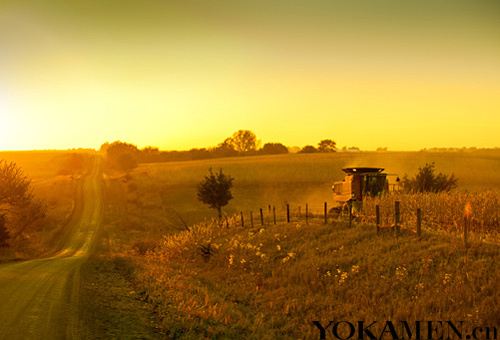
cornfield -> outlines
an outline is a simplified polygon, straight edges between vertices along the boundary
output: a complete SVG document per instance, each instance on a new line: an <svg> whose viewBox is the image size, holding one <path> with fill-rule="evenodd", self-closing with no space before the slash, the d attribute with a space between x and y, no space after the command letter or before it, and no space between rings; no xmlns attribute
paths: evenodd
<svg viewBox="0 0 500 340"><path fill-rule="evenodd" d="M470 231L482 233L500 232L500 191L490 191L470 193L458 191L449 193L421 193L417 194L399 193L392 193L385 196L373 198L364 198L360 219L364 222L375 224L375 207L379 204L380 214L380 223L385 226L394 223L394 206L396 201L401 202L401 223L406 226L411 227L416 225L416 212L418 208L422 209L422 226L433 229L443 229L450 232L458 232L462 230L465 218L468 217L470 221Z"/></svg>

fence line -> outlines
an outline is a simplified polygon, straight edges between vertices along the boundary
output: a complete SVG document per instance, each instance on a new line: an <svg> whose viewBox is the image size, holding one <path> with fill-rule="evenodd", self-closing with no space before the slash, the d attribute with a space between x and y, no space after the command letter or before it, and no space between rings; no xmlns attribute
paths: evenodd
<svg viewBox="0 0 500 340"><path fill-rule="evenodd" d="M310 204L306 203L303 211L300 206L292 207L287 203L284 207L282 216L277 210L275 205L268 205L267 216L263 209L259 208L260 217L259 226L268 226L283 222L289 223L305 221L306 225L312 220L323 221L324 224L328 224L328 221L345 222L345 218L342 213L338 214L333 214L328 212L328 204L324 201L322 213L314 213L310 211ZM381 213L379 204L375 206L375 218L374 223L378 234L383 229L391 228L396 236L401 236L401 228L415 234L419 237L422 235L422 225L423 215L421 207L416 209L416 219L415 228L403 225L401 215L401 203L398 201L394 201L394 223L390 225L381 225ZM464 243L467 247L468 237L468 231L470 223L470 217L466 216L464 220L463 229L463 235ZM241 226L245 228L245 215L249 216L250 222L250 226L254 228L253 210L246 214L241 210L240 215ZM351 227L355 218L352 210L353 208L351 204L348 204L348 215L347 213L349 227ZM368 221L373 217L361 215L363 222L367 224L373 224Z"/></svg>

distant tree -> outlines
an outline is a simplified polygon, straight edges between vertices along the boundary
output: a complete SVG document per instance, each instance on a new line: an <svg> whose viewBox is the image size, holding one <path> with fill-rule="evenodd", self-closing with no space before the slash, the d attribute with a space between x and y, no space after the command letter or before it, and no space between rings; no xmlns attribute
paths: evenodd
<svg viewBox="0 0 500 340"><path fill-rule="evenodd" d="M232 139L232 143L236 151L240 153L247 153L256 150L258 145L256 135L252 131L246 130L239 130L233 134Z"/></svg>
<svg viewBox="0 0 500 340"><path fill-rule="evenodd" d="M300 153L315 153L319 151L314 147L315 146L310 145L307 145L303 147L299 152Z"/></svg>
<svg viewBox="0 0 500 340"><path fill-rule="evenodd" d="M318 149L317 147L318 152L326 153L331 152L335 152L337 151L336 142L330 139L323 139L325 140L321 140L318 144Z"/></svg>
<svg viewBox="0 0 500 340"><path fill-rule="evenodd" d="M235 148L232 137L228 137L221 143L217 145L218 146L214 148L210 151L217 157L229 157L236 156L238 153Z"/></svg>
<svg viewBox="0 0 500 340"><path fill-rule="evenodd" d="M434 162L430 164L426 163L424 167L419 168L418 172L413 178L409 178L405 175L402 181L403 186L406 191L419 193L426 192L447 192L457 187L458 180L453 174L450 176L440 173L435 176L435 164Z"/></svg>
<svg viewBox="0 0 500 340"><path fill-rule="evenodd" d="M6 225L6 221L5 214L0 214L0 247L7 247L9 246L8 241L10 237L10 235L7 229Z"/></svg>
<svg viewBox="0 0 500 340"><path fill-rule="evenodd" d="M139 158L139 162L146 163L157 162L161 161L160 157L162 156L158 147L148 146L140 150L140 152L138 156Z"/></svg>
<svg viewBox="0 0 500 340"><path fill-rule="evenodd" d="M106 149L106 156L108 161L111 166L116 169L127 173L138 165L139 150L135 145L119 141L115 141L109 145Z"/></svg>
<svg viewBox="0 0 500 340"><path fill-rule="evenodd" d="M233 198L231 192L233 178L223 173L222 168L215 175L210 167L208 176L198 184L198 193L197 191L198 200L210 206L210 208L217 210L219 219L222 217L222 207L228 204L229 201Z"/></svg>
<svg viewBox="0 0 500 340"><path fill-rule="evenodd" d="M289 152L287 147L280 143L266 143L260 151L261 153L266 154L286 154Z"/></svg>
<svg viewBox="0 0 500 340"><path fill-rule="evenodd" d="M208 150L205 148L192 148L194 149L190 149L188 152L189 155L191 160L196 160L207 159L212 157L212 155L209 150Z"/></svg>
<svg viewBox="0 0 500 340"><path fill-rule="evenodd" d="M386 147L379 147L375 150L378 152L387 152L388 150L388 148Z"/></svg>

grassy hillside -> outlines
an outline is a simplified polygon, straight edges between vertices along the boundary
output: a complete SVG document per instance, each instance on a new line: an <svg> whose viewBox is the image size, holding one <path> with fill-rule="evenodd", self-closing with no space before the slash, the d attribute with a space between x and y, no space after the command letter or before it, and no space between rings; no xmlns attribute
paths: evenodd
<svg viewBox="0 0 500 340"><path fill-rule="evenodd" d="M189 339L200 338L241 338L266 339L319 338L319 331L311 322L317 320L325 324L332 320L364 321L368 324L373 321L402 320L412 323L418 320L448 320L465 321L464 332L472 326L500 326L500 294L496 285L500 279L499 246L475 243L467 250L459 240L427 232L421 239L411 236L396 238L387 234L377 235L373 227L359 226L348 228L342 223L308 225L292 223L251 230L238 227L232 222L227 228L213 223L195 226L192 231L165 237L154 251L149 253L140 261L135 274L142 298L154 305L162 321L162 328L171 336Z"/></svg>

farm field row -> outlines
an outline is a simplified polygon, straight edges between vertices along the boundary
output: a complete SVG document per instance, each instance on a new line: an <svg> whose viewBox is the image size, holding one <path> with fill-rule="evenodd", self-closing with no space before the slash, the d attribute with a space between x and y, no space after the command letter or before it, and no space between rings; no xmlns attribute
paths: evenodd
<svg viewBox="0 0 500 340"><path fill-rule="evenodd" d="M344 176L342 168L352 166L373 166L385 168L387 173L395 175L388 178L391 183L395 183L397 177L412 176L427 163L435 162L437 172L448 174L454 173L459 179L457 191L474 193L495 190L500 190L500 155L480 153L373 152L360 153L306 154L233 158L183 162L142 164L132 172L132 179L129 184L130 199L142 206L171 208L193 223L216 214L197 200L196 186L207 174L209 168L217 169L222 168L225 173L235 178L232 192L234 198L224 210L230 215L242 212L257 211L261 208L265 210L271 205L282 211L288 202L296 210L300 205L304 211L306 202L311 213L322 213L324 201L330 206L334 205L331 187L334 181L341 180Z"/></svg>

